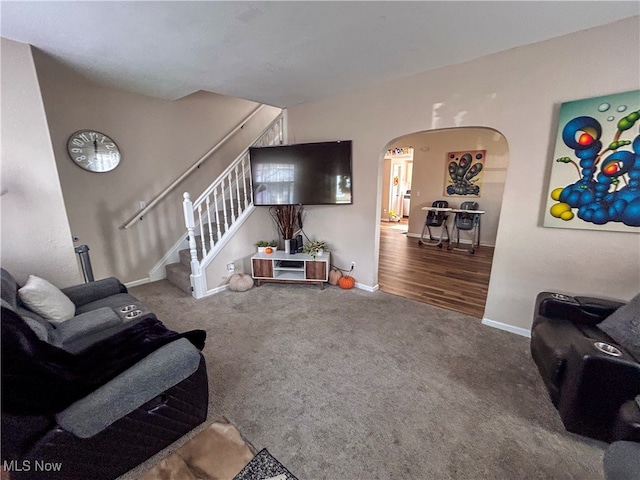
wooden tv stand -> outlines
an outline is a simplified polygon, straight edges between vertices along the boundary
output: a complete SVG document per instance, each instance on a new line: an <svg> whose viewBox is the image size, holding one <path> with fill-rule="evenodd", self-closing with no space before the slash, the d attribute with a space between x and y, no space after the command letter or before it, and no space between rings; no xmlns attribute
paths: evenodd
<svg viewBox="0 0 640 480"><path fill-rule="evenodd" d="M270 254L264 253L258 253L251 257L252 269L252 276L257 282L258 287L263 282L298 283L312 283L319 284L323 289L324 283L328 281L330 253L326 252L321 255L316 256L315 261L311 255L301 253L293 254L288 254L281 251L277 251Z"/></svg>

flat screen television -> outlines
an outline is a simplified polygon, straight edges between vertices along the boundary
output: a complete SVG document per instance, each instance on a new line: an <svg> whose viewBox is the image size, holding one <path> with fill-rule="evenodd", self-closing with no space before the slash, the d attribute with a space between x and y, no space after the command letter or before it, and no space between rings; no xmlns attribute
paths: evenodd
<svg viewBox="0 0 640 480"><path fill-rule="evenodd" d="M294 204L307 205L352 204L352 141L336 141L330 142L310 143L261 147L251 147L249 151L254 204L266 206Z"/></svg>

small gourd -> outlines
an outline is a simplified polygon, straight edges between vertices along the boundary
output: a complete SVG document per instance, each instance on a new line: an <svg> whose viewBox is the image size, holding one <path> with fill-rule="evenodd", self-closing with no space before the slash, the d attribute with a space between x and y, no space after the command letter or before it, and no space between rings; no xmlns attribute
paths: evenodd
<svg viewBox="0 0 640 480"><path fill-rule="evenodd" d="M342 289L349 289L353 288L355 284L355 280L353 277L349 276L344 276L339 279L338 284Z"/></svg>
<svg viewBox="0 0 640 480"><path fill-rule="evenodd" d="M339 281L342 277L342 273L339 269L334 268L329 272L328 282L332 285L337 285Z"/></svg>

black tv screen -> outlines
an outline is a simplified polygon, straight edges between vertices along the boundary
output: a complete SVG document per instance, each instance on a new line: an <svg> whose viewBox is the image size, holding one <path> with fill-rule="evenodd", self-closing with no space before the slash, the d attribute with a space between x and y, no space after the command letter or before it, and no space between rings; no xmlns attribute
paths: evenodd
<svg viewBox="0 0 640 480"><path fill-rule="evenodd" d="M352 141L338 141L334 142L311 143L262 147L251 147L249 151L254 205L275 205L298 204L307 205L352 204Z"/></svg>

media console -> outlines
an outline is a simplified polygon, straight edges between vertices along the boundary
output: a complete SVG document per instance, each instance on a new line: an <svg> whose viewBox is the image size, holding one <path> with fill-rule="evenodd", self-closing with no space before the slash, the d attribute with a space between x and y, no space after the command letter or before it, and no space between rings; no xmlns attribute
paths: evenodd
<svg viewBox="0 0 640 480"><path fill-rule="evenodd" d="M330 253L326 252L318 256L314 259L311 255L300 253L294 254L290 254L280 251L276 251L270 254L260 252L256 254L251 258L252 268L252 276L257 282L258 287L263 282L304 283L312 283L319 284L323 289L324 283L328 281Z"/></svg>

